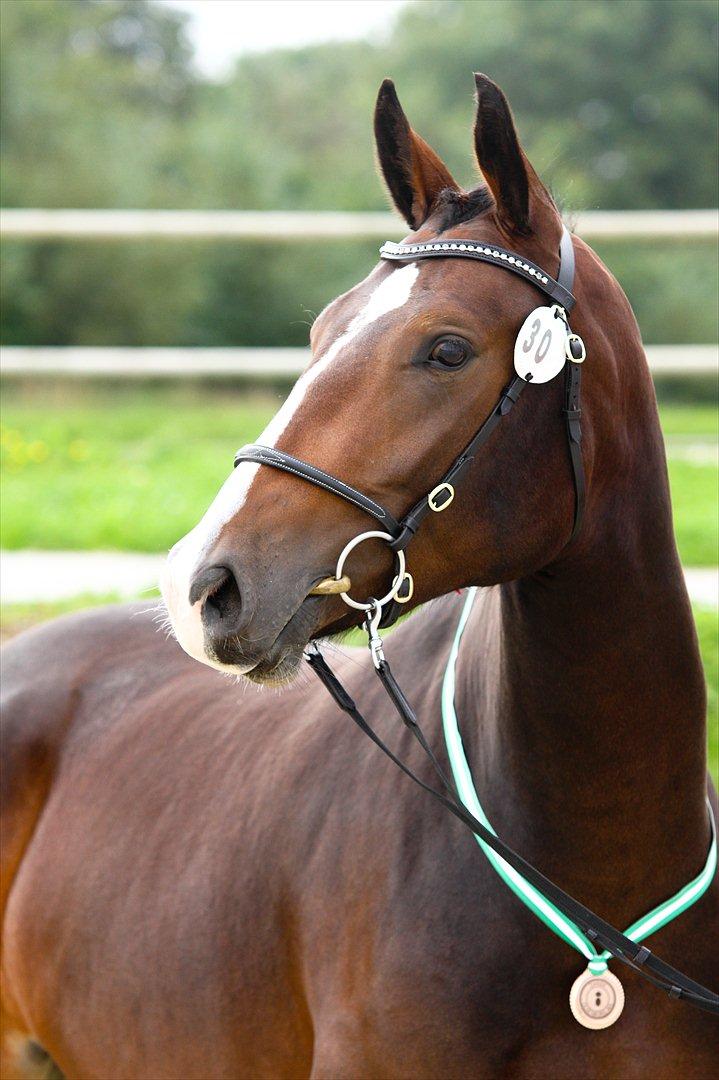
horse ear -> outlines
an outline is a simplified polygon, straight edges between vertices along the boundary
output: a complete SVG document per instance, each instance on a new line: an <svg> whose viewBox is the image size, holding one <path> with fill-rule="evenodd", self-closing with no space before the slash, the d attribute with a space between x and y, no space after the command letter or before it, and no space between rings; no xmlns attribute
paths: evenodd
<svg viewBox="0 0 719 1080"><path fill-rule="evenodd" d="M550 206L556 215L554 204L525 155L519 143L510 107L501 89L485 75L476 73L477 109L474 133L477 160L494 198L499 222L505 230L513 233L528 234L532 231L532 224L537 201Z"/></svg>
<svg viewBox="0 0 719 1080"><path fill-rule="evenodd" d="M410 126L400 104L392 81L386 78L380 88L375 109L374 128L379 165L395 205L413 231L418 229L428 217L438 193L448 188L457 191L459 187L440 158Z"/></svg>

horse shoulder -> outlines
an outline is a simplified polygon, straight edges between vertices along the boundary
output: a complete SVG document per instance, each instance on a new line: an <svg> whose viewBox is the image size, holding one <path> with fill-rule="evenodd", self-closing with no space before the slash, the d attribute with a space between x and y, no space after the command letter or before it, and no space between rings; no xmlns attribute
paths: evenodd
<svg viewBox="0 0 719 1080"><path fill-rule="evenodd" d="M3 832L2 894L4 898L44 804L68 738L78 724L91 719L91 710L81 708L82 703L113 681L115 691L122 691L122 682L130 692L138 667L146 665L151 657L175 654L181 663L188 663L177 646L160 636L151 614L143 611L141 605L123 605L64 616L20 634L3 648L0 744L2 772L1 808Z"/></svg>

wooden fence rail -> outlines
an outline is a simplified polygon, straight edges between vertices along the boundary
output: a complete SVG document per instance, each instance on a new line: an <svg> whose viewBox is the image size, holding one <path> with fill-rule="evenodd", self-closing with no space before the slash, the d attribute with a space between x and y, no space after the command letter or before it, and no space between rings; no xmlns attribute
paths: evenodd
<svg viewBox="0 0 719 1080"><path fill-rule="evenodd" d="M266 239L298 240L399 237L407 232L406 227L396 214L387 212L166 210L122 210L24 209L0 210L0 235L7 239L189 239L237 240L260 241ZM711 239L719 235L719 209L671 211L584 211L574 215L575 232L588 239L655 240Z"/></svg>
<svg viewBox="0 0 719 1080"><path fill-rule="evenodd" d="M296 378L309 361L309 350L302 348L204 348L22 347L0 348L0 373L7 375L144 378L153 377L191 378L245 377L252 379ZM650 368L654 374L675 376L688 375L717 375L719 371L719 345L654 345L646 348Z"/></svg>
<svg viewBox="0 0 719 1080"><path fill-rule="evenodd" d="M359 238L383 238L402 235L407 229L397 216L388 212L280 211L7 209L0 211L0 235L6 239L128 240L133 239L275 240L287 241ZM307 350L286 348L120 348L84 347L5 347L0 353L0 372L13 375L42 375L136 377L203 377L294 378L308 362ZM713 240L719 235L719 210L688 210L680 211L588 211L575 215L575 231L589 239L676 241L681 240ZM652 371L664 375L711 375L719 372L718 346L647 346L647 354Z"/></svg>

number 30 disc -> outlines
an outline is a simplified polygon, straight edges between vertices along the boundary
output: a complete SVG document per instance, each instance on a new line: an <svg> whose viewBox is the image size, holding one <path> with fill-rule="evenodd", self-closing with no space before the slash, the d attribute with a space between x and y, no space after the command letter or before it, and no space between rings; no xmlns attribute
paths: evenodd
<svg viewBox="0 0 719 1080"><path fill-rule="evenodd" d="M542 383L550 381L562 370L566 361L566 351L567 327L563 320L556 316L552 308L543 306L535 309L530 313L520 329L515 343L514 354L514 367L518 375L527 381Z"/></svg>

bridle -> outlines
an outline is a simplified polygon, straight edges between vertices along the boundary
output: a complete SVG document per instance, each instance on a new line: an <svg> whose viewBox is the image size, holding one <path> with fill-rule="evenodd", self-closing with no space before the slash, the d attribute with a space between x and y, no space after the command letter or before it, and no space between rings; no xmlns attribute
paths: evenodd
<svg viewBox="0 0 719 1080"><path fill-rule="evenodd" d="M290 473L338 496L374 518L382 530L363 533L353 539L340 555L335 575L339 580L349 552L365 539L384 538L395 555L395 574L392 589L379 601L383 609L381 627L392 625L402 611L399 605L410 601L413 591L413 579L406 569L403 553L428 514L442 512L453 502L457 487L470 468L476 455L489 439L501 419L508 414L531 378L515 373L482 425L432 490L416 502L400 520L383 506L357 489L316 467L275 448L254 444L244 446L235 454L234 464L252 462ZM383 259L396 262L410 262L423 258L471 258L502 267L529 281L554 302L554 317L565 336L565 406L563 411L572 470L575 496L574 520L570 541L574 539L580 527L585 499L585 481L581 450L580 402L581 366L586 354L581 339L569 329L568 316L576 301L571 291L574 277L574 250L569 232L563 227L558 275L555 280L533 262L503 248L468 240L436 240L413 244L385 243L379 251ZM376 602L359 604L346 592L341 595L348 605L359 610L372 611Z"/></svg>
<svg viewBox="0 0 719 1080"><path fill-rule="evenodd" d="M314 643L308 647L305 658L337 704L401 770L469 828L471 832L542 893L596 945L631 968L675 999L682 999L712 1013L719 1013L719 996L676 970L563 891L501 840L464 806L423 734L411 705L398 685L385 658L378 628L392 624L413 593L413 582L405 563L405 550L429 512L441 513L454 501L456 488L501 420L511 409L533 375L518 368L515 349L515 373L487 418L436 485L399 519L376 501L345 482L281 450L252 443L238 450L233 463L252 462L293 474L341 498L372 516L381 528L359 534L346 545L338 559L334 580L342 581L344 565L351 551L367 538L384 539L396 556L395 571L391 589L384 598L358 602L345 590L339 594L350 607L366 612L364 625L375 670L400 718L422 747L445 791L439 791L427 784L391 751L367 722ZM571 542L580 530L585 498L585 481L581 449L580 403L581 365L586 355L583 342L569 327L569 315L576 301L572 293L575 262L571 236L563 226L556 279L528 259L498 246L464 239L433 240L407 244L385 243L379 251L384 260L409 263L422 258L455 258L474 259L506 269L534 285L554 303L551 309L537 308L541 320L556 319L564 337L562 365L565 373L564 419L573 477L575 500Z"/></svg>

